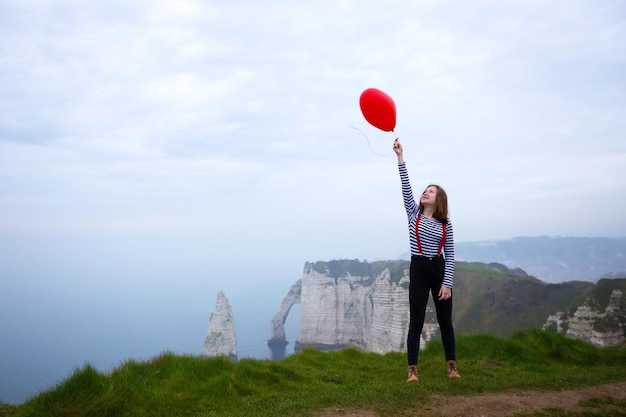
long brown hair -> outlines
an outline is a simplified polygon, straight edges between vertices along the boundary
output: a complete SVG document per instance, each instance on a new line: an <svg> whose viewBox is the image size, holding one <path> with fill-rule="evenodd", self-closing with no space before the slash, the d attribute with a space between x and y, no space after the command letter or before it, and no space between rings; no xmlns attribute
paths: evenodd
<svg viewBox="0 0 626 417"><path fill-rule="evenodd" d="M437 188L434 211L433 216L436 220L443 223L447 222L449 218L448 207L448 202L447 195L444 189L436 184L429 184L424 190L424 191L432 186ZM420 212L424 212L424 206L422 203L420 198L419 208Z"/></svg>

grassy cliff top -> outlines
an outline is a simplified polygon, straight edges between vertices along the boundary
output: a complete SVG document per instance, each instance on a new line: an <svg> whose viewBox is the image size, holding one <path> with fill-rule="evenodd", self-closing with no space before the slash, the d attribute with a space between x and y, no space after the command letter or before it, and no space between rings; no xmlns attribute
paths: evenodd
<svg viewBox="0 0 626 417"><path fill-rule="evenodd" d="M401 416L410 410L422 409L443 396L456 396L529 390L554 391L626 380L621 364L626 363L626 346L600 349L582 341L569 339L554 333L535 330L517 331L510 339L487 335L458 336L457 342L458 367L463 377L457 381L446 378L441 342L432 342L420 353L420 382L412 385L406 382L406 355L399 352L382 355L349 349L329 352L308 349L279 361L246 359L235 363L223 357L207 358L166 353L146 362L128 361L109 373L101 373L88 363L50 390L42 393L18 406L0 405L0 416L169 416L252 416L259 417L319 416L327 410L371 410L378 416ZM620 412L626 412L626 405L622 401Z"/></svg>

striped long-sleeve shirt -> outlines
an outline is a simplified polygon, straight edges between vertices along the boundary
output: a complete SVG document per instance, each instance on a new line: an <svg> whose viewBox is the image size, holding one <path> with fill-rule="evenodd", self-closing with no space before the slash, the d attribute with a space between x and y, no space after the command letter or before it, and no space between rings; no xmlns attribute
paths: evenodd
<svg viewBox="0 0 626 417"><path fill-rule="evenodd" d="M419 213L419 207L414 199L405 163L400 163L399 168L402 187L402 193L405 207L407 214L411 255L420 255L417 242L416 231L416 221ZM443 227L441 222L420 215L419 234L420 243L422 250L421 255L429 257L437 256L439 247L443 233ZM453 284L454 268L455 257L454 256L454 243L452 223L448 220L446 224L446 234L443 246L443 250L445 261L445 270L444 274L443 285L452 288Z"/></svg>

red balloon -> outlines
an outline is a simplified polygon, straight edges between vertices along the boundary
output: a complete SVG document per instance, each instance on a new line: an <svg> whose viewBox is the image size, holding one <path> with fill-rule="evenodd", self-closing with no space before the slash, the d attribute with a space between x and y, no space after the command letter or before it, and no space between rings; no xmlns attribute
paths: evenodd
<svg viewBox="0 0 626 417"><path fill-rule="evenodd" d="M381 90L374 88L369 88L362 92L359 102L362 113L365 118L371 125L384 131L393 131L396 125L396 109L395 104L392 98Z"/></svg>

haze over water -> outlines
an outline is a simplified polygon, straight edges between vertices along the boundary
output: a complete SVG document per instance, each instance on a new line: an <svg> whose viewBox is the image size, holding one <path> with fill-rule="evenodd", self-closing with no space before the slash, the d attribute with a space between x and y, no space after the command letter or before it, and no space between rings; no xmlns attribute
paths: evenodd
<svg viewBox="0 0 626 417"><path fill-rule="evenodd" d="M182 354L198 355L208 328L209 317L214 308L217 291L205 286L201 292L196 288L174 288L166 290L111 294L96 293L66 293L31 290L27 294L14 291L4 295L0 308L0 335L0 401L16 404L54 385L69 376L74 369L88 362L102 372L114 368L127 359L146 360L166 351ZM282 298L290 288L291 284L266 287L260 284L238 291L224 291L233 309L238 342L238 357L273 358L272 353L266 344L270 336L270 320L279 308ZM288 342L284 354L292 354L296 337L299 308L297 304L292 309L285 325Z"/></svg>

